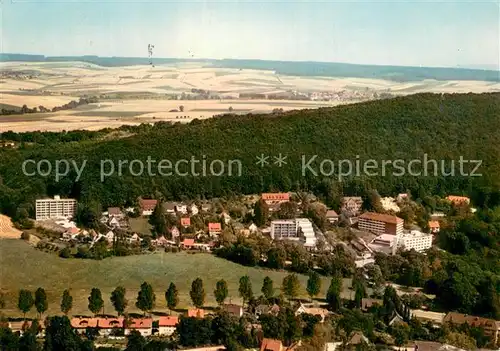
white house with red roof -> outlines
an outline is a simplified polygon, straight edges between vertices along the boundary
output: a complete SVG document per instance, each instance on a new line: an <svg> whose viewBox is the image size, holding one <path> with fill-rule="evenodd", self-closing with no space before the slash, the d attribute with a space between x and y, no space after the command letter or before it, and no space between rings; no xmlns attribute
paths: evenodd
<svg viewBox="0 0 500 351"><path fill-rule="evenodd" d="M179 323L179 317L177 316L167 316L163 317L159 317L159 327L158 331L159 335L165 336L169 336L173 334L175 332L177 324Z"/></svg>
<svg viewBox="0 0 500 351"><path fill-rule="evenodd" d="M180 221L181 225L181 226L186 227L187 227L191 226L191 222L190 217L182 217Z"/></svg>
<svg viewBox="0 0 500 351"><path fill-rule="evenodd" d="M141 215L144 216L150 216L153 212L158 202L157 200L151 199L141 199L143 198L139 199L139 206L141 211Z"/></svg>
<svg viewBox="0 0 500 351"><path fill-rule="evenodd" d="M222 232L221 223L215 222L210 222L212 223L208 223L208 231L211 236L219 235Z"/></svg>
<svg viewBox="0 0 500 351"><path fill-rule="evenodd" d="M138 331L142 336L148 336L152 335L152 325L153 321L152 318L131 318L130 320L126 321L124 335L128 335L134 330Z"/></svg>
<svg viewBox="0 0 500 351"><path fill-rule="evenodd" d="M182 247L186 249L190 249L194 247L195 243L195 241L196 240L192 239L185 238L181 244Z"/></svg>

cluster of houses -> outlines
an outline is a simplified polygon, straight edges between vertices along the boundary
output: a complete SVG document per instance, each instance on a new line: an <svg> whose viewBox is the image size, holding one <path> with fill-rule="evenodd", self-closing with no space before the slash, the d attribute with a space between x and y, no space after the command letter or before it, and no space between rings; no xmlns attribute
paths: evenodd
<svg viewBox="0 0 500 351"><path fill-rule="evenodd" d="M493 344L497 344L500 340L500 321L471 315L454 312L443 313L417 309L410 309L410 316L418 320L424 324L430 323L435 328L439 328L445 325L450 325L459 326L467 324L470 327L475 327L480 328L484 331L484 335L490 338L490 340ZM374 305L383 306L383 301L379 299L363 298L361 304L361 311L368 312ZM402 320L402 318L396 314L390 324Z"/></svg>
<svg viewBox="0 0 500 351"><path fill-rule="evenodd" d="M129 335L134 329L145 337L153 335L162 336L170 336L174 334L179 323L179 316L161 316L154 319L150 317L135 318L115 317L74 317L70 319L71 325L78 334L84 334L88 328L95 328L100 336ZM485 336L489 338L492 344L497 344L500 340L500 321L455 312L443 313L412 309L411 317L416 319L435 328L440 328L445 325L461 326L466 324L471 327L476 327L483 330ZM308 314L320 316L320 323L324 323L331 314L330 310L311 304L300 303L295 310L295 315ZM300 346L299 342L286 348L280 340L262 338L260 351L291 351ZM253 311L253 315L258 319L263 314L278 315L281 306L275 305L259 305ZM241 317L246 313L243 306L229 303L221 306L222 310L235 317ZM9 321L8 326L12 331L21 333L31 326L32 321ZM383 306L383 301L379 299L363 298L361 302L361 310L367 312L374 306ZM369 344L368 339L359 331L350 336L347 344L353 346L363 343ZM194 308L186 312L186 317L197 318L204 318L207 314L205 310ZM334 350L343 343L327 343L326 350ZM224 350L222 346L206 348L200 348L192 350ZM396 313L390 324L401 322L402 318ZM246 327L261 330L261 325L257 322ZM43 336L44 322L39 321L40 335Z"/></svg>
<svg viewBox="0 0 500 351"><path fill-rule="evenodd" d="M344 197L341 201L341 215L348 220L348 223L355 225L360 232L369 233L375 236L366 236L360 235L348 244L356 255L356 265L360 267L374 262L374 252L382 252L390 255L396 253L399 249L406 250L414 250L418 252L423 252L432 247L434 236L440 231L441 227L440 222L444 217L444 213L436 213L432 214L431 219L428 223L429 231L425 232L418 230L406 230L404 226L404 220L393 214L384 214L373 212L362 212L363 199L360 197ZM399 208L398 204L408 199L408 194L400 194L395 198L382 198L382 207L390 213L395 213L399 212ZM456 206L469 205L471 200L467 197L450 195L446 199L451 205Z"/></svg>
<svg viewBox="0 0 500 351"><path fill-rule="evenodd" d="M370 238L360 237L348 244L356 253L356 265L360 267L373 262L374 252L393 254L399 249L423 252L432 246L434 235L440 231L440 222L444 214L436 213L428 223L429 233L418 230L405 230L404 221L396 215L400 210L399 205L409 198L408 194L399 194L396 198L388 197L381 199L382 207L389 213L363 212L363 199L359 197L342 197L338 215L334 209L327 209L326 218L329 223L335 224L341 219L360 231L376 235ZM178 202L165 202L160 204L164 214L172 214L179 218L177 225L168 229L171 235L168 239L161 235L150 243L156 247L179 246L184 249L198 249L211 252L216 240L222 232L222 223L228 224L232 221L230 215L224 211L220 214L220 221L208 223L208 230L197 232L181 239L181 229L191 227L191 217L203 213L211 213L212 205L207 202L201 204ZM60 238L64 241L76 241L93 244L104 239L110 246L115 238L116 230L123 230L128 228L127 214L135 211L134 208L121 209L117 207L111 207L102 213L101 223L110 229L105 233L88 232L80 229L68 219L58 219L64 230ZM260 228L261 233L269 235L273 240L289 240L298 242L310 249L316 249L317 238L324 234L307 218L300 218L273 220L268 228ZM37 200L37 217L63 217L71 214L76 204L73 199L62 199L57 196L52 199ZM260 197L267 205L271 213L279 211L281 205L292 200L289 193L263 193ZM151 216L158 204L158 200L139 198L139 213L143 216ZM450 195L446 199L453 205L470 205L470 199L462 196ZM239 228L238 233L246 235L260 231L254 223L247 227ZM129 244L139 244L143 239L136 233L127 238ZM209 239L201 243L196 240L207 235ZM241 223L233 222L233 227L237 227Z"/></svg>

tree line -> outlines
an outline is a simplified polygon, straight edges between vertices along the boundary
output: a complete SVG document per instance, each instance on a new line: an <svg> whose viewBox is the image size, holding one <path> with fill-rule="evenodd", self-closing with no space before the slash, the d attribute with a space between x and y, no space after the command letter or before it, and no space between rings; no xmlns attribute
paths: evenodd
<svg viewBox="0 0 500 351"><path fill-rule="evenodd" d="M274 281L268 276L264 278L260 291L266 301L271 301L275 298L281 299L285 298L291 301L297 298L301 293L301 285L297 275L293 273L286 276L282 281L280 297L276 296ZM40 287L34 293L25 289L19 290L17 307L23 313L24 319L34 306L39 318L47 311L48 307L47 295L44 289ZM135 307L145 313L151 313L155 307L157 302L156 295L150 283L142 282L135 303ZM129 304L126 288L118 285L111 293L109 298L112 306L119 316L124 315ZM207 292L202 278L196 278L192 282L189 294L192 304L197 308L201 308L205 305ZM255 304L256 298L249 275L244 275L239 280L238 295L242 300L242 308L251 301ZM91 291L88 298L88 309L95 315L103 312L105 302L100 289L95 287ZM219 306L223 306L229 296L228 282L222 279L216 282L213 295ZM164 294L166 306L172 311L177 308L179 301L179 291L172 281ZM306 290L311 299L320 294L322 281L318 273L312 272L308 278ZM65 289L62 295L60 305L60 311L67 315L73 307L73 297L69 289ZM336 289L329 291L330 299L339 300L342 287L341 278L334 278ZM5 296L1 295L0 299L5 309Z"/></svg>
<svg viewBox="0 0 500 351"><path fill-rule="evenodd" d="M98 99L95 97L91 97L87 98L81 98L77 101L73 100L65 104L60 106L56 106L51 109L45 107L41 105L37 107L30 108L25 104L19 109L10 109L2 108L0 111L0 115L10 115L27 114L38 113L55 112L63 110L73 109L83 105L86 105L90 103L97 103Z"/></svg>

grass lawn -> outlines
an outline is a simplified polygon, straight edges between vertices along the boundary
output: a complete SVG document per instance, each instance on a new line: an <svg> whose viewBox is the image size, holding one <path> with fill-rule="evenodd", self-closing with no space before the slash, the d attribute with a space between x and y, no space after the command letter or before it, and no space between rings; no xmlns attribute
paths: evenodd
<svg viewBox="0 0 500 351"><path fill-rule="evenodd" d="M89 292L93 286L101 289L105 303L104 313L114 313L109 298L111 291L120 284L126 288L129 301L128 312L138 312L134 305L140 284L145 280L152 285L156 294L156 312L167 312L164 295L169 283L173 281L179 290L180 308L186 308L190 306L189 292L192 280L198 277L203 279L205 288L207 305L215 305L213 291L217 280L224 279L228 282L229 295L234 303L238 301L238 282L240 277L246 274L250 276L253 286L254 294L259 295L264 277L269 276L274 282L277 295L283 278L288 273L257 268L248 268L222 259L209 254L166 253L162 252L146 255L108 258L102 261L74 259L63 259L51 254L40 251L21 240L5 239L0 241L0 288L7 293L5 314L12 316L22 316L17 309L17 298L19 289L24 288L34 291L39 287L43 287L47 292L49 300L49 314L59 313L60 298L64 289L70 288L74 299L72 314L90 314L87 308ZM320 297L324 297L330 278L324 278ZM305 297L306 276L300 276L302 287L301 295ZM346 299L352 293L346 288L350 281L344 280L344 292ZM34 310L27 315L32 318L36 314Z"/></svg>
<svg viewBox="0 0 500 351"><path fill-rule="evenodd" d="M148 217L144 217L140 216L142 217L133 218L129 218L130 231L135 232L140 234L151 235L151 225L149 224Z"/></svg>

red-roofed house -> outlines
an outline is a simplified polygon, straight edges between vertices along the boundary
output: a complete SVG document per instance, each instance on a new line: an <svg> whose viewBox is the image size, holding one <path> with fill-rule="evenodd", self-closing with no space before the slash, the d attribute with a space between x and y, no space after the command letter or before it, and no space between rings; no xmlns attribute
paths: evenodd
<svg viewBox="0 0 500 351"><path fill-rule="evenodd" d="M125 329L125 335L129 335L130 334L132 330L136 330L142 334L140 335L146 336L150 336L152 333L152 325L153 321L152 318L131 318L131 319L127 321Z"/></svg>
<svg viewBox="0 0 500 351"><path fill-rule="evenodd" d="M98 318L98 327L100 330L100 334L106 336L110 335L113 330L119 328L123 328L124 324L124 319L123 317L119 317L117 318Z"/></svg>
<svg viewBox="0 0 500 351"><path fill-rule="evenodd" d="M500 330L500 321L464 314L454 312L450 312L443 318L443 324L452 324L458 326L465 324L467 324L471 327L475 327L483 329L485 335L489 337L494 344L496 344L499 338Z"/></svg>
<svg viewBox="0 0 500 351"><path fill-rule="evenodd" d="M187 314L188 317L201 318L201 319L205 317L205 312L203 309L199 309L196 308L192 309L188 309Z"/></svg>
<svg viewBox="0 0 500 351"><path fill-rule="evenodd" d="M282 351L285 349L284 348L281 341L279 340L264 338L261 344L260 351Z"/></svg>
<svg viewBox="0 0 500 351"><path fill-rule="evenodd" d="M190 249L194 247L195 241L194 239L190 239L186 238L187 239L184 239L182 243L181 242L182 247L186 249Z"/></svg>
<svg viewBox="0 0 500 351"><path fill-rule="evenodd" d="M164 335L169 336L173 334L175 332L177 324L179 323L179 318L176 316L167 316L163 317L159 317L159 335Z"/></svg>
<svg viewBox="0 0 500 351"><path fill-rule="evenodd" d="M208 230L210 235L213 236L218 235L220 234L222 230L221 227L221 223L208 223Z"/></svg>
<svg viewBox="0 0 500 351"><path fill-rule="evenodd" d="M290 200L290 194L288 193L262 193L261 195L261 199L268 205L278 205L282 203L287 202Z"/></svg>
<svg viewBox="0 0 500 351"><path fill-rule="evenodd" d="M185 227L189 227L191 224L190 218L188 217L185 217L181 218L181 226Z"/></svg>
<svg viewBox="0 0 500 351"><path fill-rule="evenodd" d="M119 207L109 207L107 213L108 211L108 216L110 217L123 218L123 213Z"/></svg>
<svg viewBox="0 0 500 351"><path fill-rule="evenodd" d="M435 234L439 232L440 230L440 223L438 221L432 220L428 222L428 226L429 226L430 233Z"/></svg>
<svg viewBox="0 0 500 351"><path fill-rule="evenodd" d="M153 199L139 199L139 206L141 211L141 215L144 216L150 216L153 212L156 206L158 201Z"/></svg>
<svg viewBox="0 0 500 351"><path fill-rule="evenodd" d="M470 204L470 198L462 196L460 196L451 195L446 197L446 199L452 203L454 205Z"/></svg>
<svg viewBox="0 0 500 351"><path fill-rule="evenodd" d="M9 328L15 333L19 332L21 336L22 335L23 335L25 331L31 328L33 321L29 320L23 321L25 320L20 320L22 321L16 321L4 322L0 323L0 327L5 327ZM39 331L36 335L40 337L44 335L44 331L45 327L44 322L43 320L38 320L38 331Z"/></svg>
<svg viewBox="0 0 500 351"><path fill-rule="evenodd" d="M85 332L86 328L90 327L95 328L98 326L98 318L72 318L70 322L73 329L74 328L75 329L77 333L81 334Z"/></svg>
<svg viewBox="0 0 500 351"><path fill-rule="evenodd" d="M335 223L339 221L339 215L333 210L328 210L326 213L326 218L331 224Z"/></svg>

